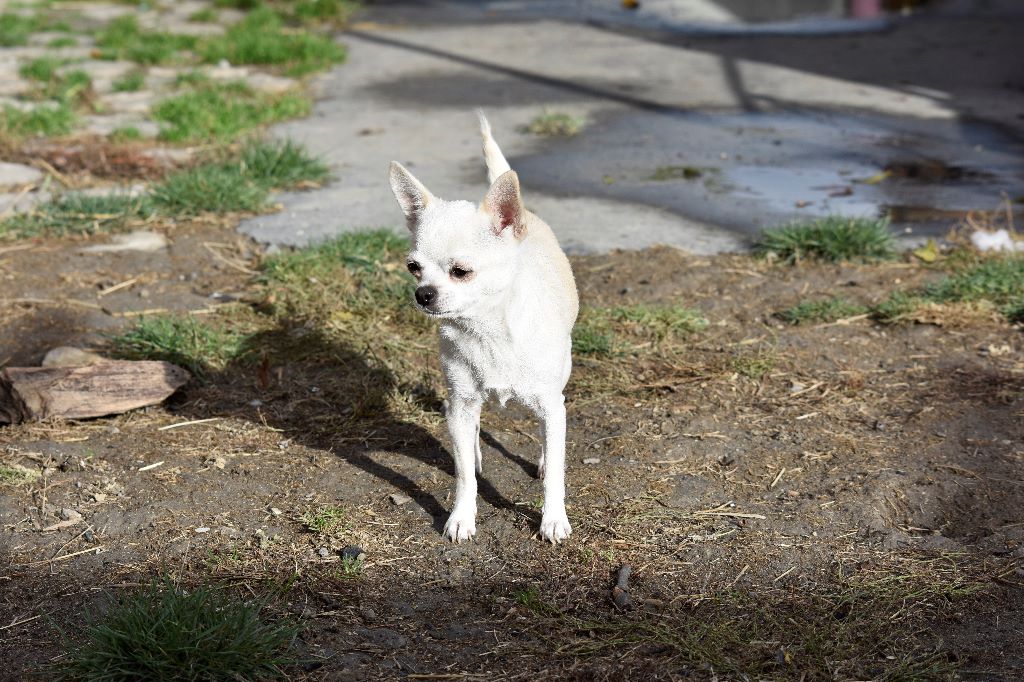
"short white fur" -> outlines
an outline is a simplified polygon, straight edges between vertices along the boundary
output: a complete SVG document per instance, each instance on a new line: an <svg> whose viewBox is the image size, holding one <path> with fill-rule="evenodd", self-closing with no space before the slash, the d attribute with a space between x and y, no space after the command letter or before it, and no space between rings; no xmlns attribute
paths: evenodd
<svg viewBox="0 0 1024 682"><path fill-rule="evenodd" d="M542 448L538 473L543 480L544 496L540 535L553 543L566 539L572 531L565 509L566 415L563 392L571 370L571 331L578 313L578 298L571 268L550 227L523 207L518 178L492 137L490 126L482 112L478 112L490 188L479 206L466 201L447 201L436 197L406 169L394 161L390 167L390 184L412 232L412 248L408 257L410 270L418 280L417 305L426 313L440 319L440 356L448 391L448 422L456 468L455 501L443 533L453 541L468 540L475 535L477 472L482 471L479 425L482 404L489 398L518 401L533 411L541 423Z"/></svg>

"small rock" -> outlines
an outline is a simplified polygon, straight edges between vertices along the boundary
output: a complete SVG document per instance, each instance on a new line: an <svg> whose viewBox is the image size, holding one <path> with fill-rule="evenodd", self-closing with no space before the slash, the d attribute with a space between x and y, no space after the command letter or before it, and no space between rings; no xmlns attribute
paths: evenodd
<svg viewBox="0 0 1024 682"><path fill-rule="evenodd" d="M155 94L144 90L135 92L116 92L103 96L100 101L105 110L114 113L121 113L145 115L149 113L151 107L155 101Z"/></svg>
<svg viewBox="0 0 1024 682"><path fill-rule="evenodd" d="M227 461L223 456L215 456L211 463L213 467L223 470L226 467Z"/></svg>
<svg viewBox="0 0 1024 682"><path fill-rule="evenodd" d="M320 547L318 550L318 555L322 558L327 559L330 555L330 550L326 547Z"/></svg>
<svg viewBox="0 0 1024 682"><path fill-rule="evenodd" d="M60 515L61 519L68 521L77 521L82 519L82 515L78 511L71 508L65 508L61 510Z"/></svg>
<svg viewBox="0 0 1024 682"><path fill-rule="evenodd" d="M44 173L33 167L21 164L5 162L0 162L0 185L23 185L33 183L42 179Z"/></svg>
<svg viewBox="0 0 1024 682"><path fill-rule="evenodd" d="M269 511L273 514L271 515L277 516L281 515L283 512L279 509L275 507L270 507Z"/></svg>
<svg viewBox="0 0 1024 682"><path fill-rule="evenodd" d="M86 530L83 535L83 537L86 541L91 543L94 542L95 538L94 532L90 530Z"/></svg>
<svg viewBox="0 0 1024 682"><path fill-rule="evenodd" d="M168 241L165 236L159 233L148 231L134 231L127 234L113 236L109 243L90 246L79 250L83 253L102 253L132 251L145 252L154 252L168 247Z"/></svg>
<svg viewBox="0 0 1024 682"><path fill-rule="evenodd" d="M601 460L597 457L588 457L582 459L582 463L590 465L599 464Z"/></svg>
<svg viewBox="0 0 1024 682"><path fill-rule="evenodd" d="M280 94L297 87L299 82L294 79L265 73L254 73L245 78L245 82L255 90L271 94Z"/></svg>
<svg viewBox="0 0 1024 682"><path fill-rule="evenodd" d="M361 616L365 622L375 622L377 618L377 615L373 609L368 607L364 607L359 610Z"/></svg>
<svg viewBox="0 0 1024 682"><path fill-rule="evenodd" d="M20 192L8 193L0 193L0 209L4 214L30 211L36 206L47 201L50 197L49 193L43 189L38 191L25 193Z"/></svg>
<svg viewBox="0 0 1024 682"><path fill-rule="evenodd" d="M398 493L394 493L389 496L391 502L396 505L404 505L413 500L409 495L399 492Z"/></svg>
<svg viewBox="0 0 1024 682"><path fill-rule="evenodd" d="M95 502L100 503L105 502L108 496L104 493L97 492L93 494L93 498Z"/></svg>
<svg viewBox="0 0 1024 682"><path fill-rule="evenodd" d="M72 346L61 346L52 349L46 353L42 361L42 366L48 368L82 366L96 364L104 359L98 355Z"/></svg>
<svg viewBox="0 0 1024 682"><path fill-rule="evenodd" d="M365 559L366 555L363 549L357 546L350 545L343 548L340 554L342 559L348 561L362 561Z"/></svg>
<svg viewBox="0 0 1024 682"><path fill-rule="evenodd" d="M195 533L199 533L200 534L209 532L211 529L208 527L199 527L194 529Z"/></svg>
<svg viewBox="0 0 1024 682"><path fill-rule="evenodd" d="M255 399L251 401L250 400L249 405L252 407L262 407L264 403L260 400L259 399Z"/></svg>

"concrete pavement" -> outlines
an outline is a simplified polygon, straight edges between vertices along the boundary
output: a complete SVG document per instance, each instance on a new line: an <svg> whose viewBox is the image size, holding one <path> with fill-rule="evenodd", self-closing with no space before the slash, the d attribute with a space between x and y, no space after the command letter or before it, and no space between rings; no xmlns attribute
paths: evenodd
<svg viewBox="0 0 1024 682"><path fill-rule="evenodd" d="M1024 24L1011 16L928 16L896 23L889 32L822 37L760 36L726 38L615 30L572 22L465 12L457 2L415 8L416 23L381 23L403 13L385 4L340 38L350 49L349 61L318 80L321 97L311 118L280 125L274 132L299 140L330 161L337 179L322 191L281 194L282 212L245 221L241 229L259 240L280 245L303 245L345 230L386 226L400 229L401 219L385 180L388 160L403 161L434 192L446 198L480 199L487 188L472 109L482 105L510 162L521 174L526 202L550 223L569 250L578 252L672 244L700 254L742 248L762 227L795 218L829 214L872 215L894 208L897 216L915 216L922 206L947 211L946 218L899 224L917 234L941 232L959 211L996 208L1002 196L1024 196L1024 119L1024 70L1016 70L1015 37ZM569 139L536 137L521 129L544 109L567 112L587 121L581 133ZM652 180L660 167L690 168L685 179ZM939 177L923 177L915 168L924 161L950 170ZM884 182L863 183L888 169Z"/></svg>

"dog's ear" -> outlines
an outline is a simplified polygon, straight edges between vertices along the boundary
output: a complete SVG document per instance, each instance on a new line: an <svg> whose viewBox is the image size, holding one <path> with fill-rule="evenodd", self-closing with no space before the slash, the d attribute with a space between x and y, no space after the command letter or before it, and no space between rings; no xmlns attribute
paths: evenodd
<svg viewBox="0 0 1024 682"><path fill-rule="evenodd" d="M526 234L525 209L522 202L518 177L514 170L508 170L495 179L486 196L483 203L483 209L491 217L492 227L496 235L500 235L506 228L511 228L514 236L518 239L524 238Z"/></svg>
<svg viewBox="0 0 1024 682"><path fill-rule="evenodd" d="M407 169L397 162L392 161L389 170L389 179L392 190L406 218L409 229L413 229L416 223L429 203L434 197Z"/></svg>

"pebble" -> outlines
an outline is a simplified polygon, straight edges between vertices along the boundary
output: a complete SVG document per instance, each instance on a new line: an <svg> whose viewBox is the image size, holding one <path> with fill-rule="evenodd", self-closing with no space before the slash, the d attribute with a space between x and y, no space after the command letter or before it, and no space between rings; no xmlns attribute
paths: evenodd
<svg viewBox="0 0 1024 682"><path fill-rule="evenodd" d="M357 546L350 545L343 548L340 554L343 560L352 561L361 561L365 559L366 555L363 549Z"/></svg>
<svg viewBox="0 0 1024 682"><path fill-rule="evenodd" d="M582 463L585 464L591 465L600 463L600 458L594 457L590 457L582 459Z"/></svg>
<svg viewBox="0 0 1024 682"><path fill-rule="evenodd" d="M42 367L52 368L63 367L85 366L94 364L104 359L98 355L75 347L67 346L61 346L52 349L46 353L42 361Z"/></svg>
<svg viewBox="0 0 1024 682"><path fill-rule="evenodd" d="M271 94L281 94L297 87L299 82L294 79L265 73L253 73L244 79L254 90Z"/></svg>
<svg viewBox="0 0 1024 682"><path fill-rule="evenodd" d="M76 510L69 508L65 508L61 510L60 516L63 520L70 521L77 521L82 519L82 515Z"/></svg>
<svg viewBox="0 0 1024 682"><path fill-rule="evenodd" d="M22 164L6 162L0 162L0 185L23 185L33 183L42 179L43 173L39 170L33 167Z"/></svg>
<svg viewBox="0 0 1024 682"><path fill-rule="evenodd" d="M318 555L322 558L327 559L330 555L330 550L326 547L320 547L318 550Z"/></svg>
<svg viewBox="0 0 1024 682"><path fill-rule="evenodd" d="M270 507L269 511L275 516L279 516L284 512L278 508L274 507Z"/></svg>
<svg viewBox="0 0 1024 682"><path fill-rule="evenodd" d="M412 501L412 498L408 495L404 493L398 492L399 493L394 493L389 496L391 502L396 505L403 505L408 503Z"/></svg>
<svg viewBox="0 0 1024 682"><path fill-rule="evenodd" d="M99 244L79 249L83 253L102 253L132 251L143 252L154 252L168 247L168 241L165 236L159 233L148 231L134 231L127 234L113 236L108 244Z"/></svg>
<svg viewBox="0 0 1024 682"><path fill-rule="evenodd" d="M44 202L50 198L49 192L42 190L25 193L20 192L8 193L0 193L0 210L5 213L20 212L26 212L32 209L37 205Z"/></svg>
<svg viewBox="0 0 1024 682"><path fill-rule="evenodd" d="M147 114L156 100L156 94L143 90L134 92L117 92L106 95L101 98L100 103L106 111L117 113Z"/></svg>

